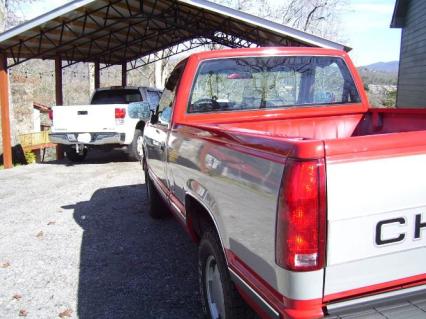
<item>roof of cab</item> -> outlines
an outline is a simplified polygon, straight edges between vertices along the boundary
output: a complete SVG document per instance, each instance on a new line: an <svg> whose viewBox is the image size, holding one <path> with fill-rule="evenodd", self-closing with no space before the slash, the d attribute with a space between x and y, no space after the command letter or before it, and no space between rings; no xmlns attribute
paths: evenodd
<svg viewBox="0 0 426 319"><path fill-rule="evenodd" d="M263 56L285 55L289 55L296 56L294 55L307 56L336 56L343 57L348 56L346 52L342 50L308 47L261 47L259 48L245 48L231 49L217 50L205 51L194 53L191 57L201 60L232 57Z"/></svg>

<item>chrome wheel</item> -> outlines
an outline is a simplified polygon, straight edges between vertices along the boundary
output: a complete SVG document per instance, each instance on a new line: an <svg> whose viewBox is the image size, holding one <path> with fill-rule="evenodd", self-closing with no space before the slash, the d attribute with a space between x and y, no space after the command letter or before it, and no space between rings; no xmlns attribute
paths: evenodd
<svg viewBox="0 0 426 319"><path fill-rule="evenodd" d="M207 260L205 268L205 285L206 289L207 299L208 306L210 313L212 319L225 319L225 311L223 289L221 279L217 263L214 256L210 255Z"/></svg>

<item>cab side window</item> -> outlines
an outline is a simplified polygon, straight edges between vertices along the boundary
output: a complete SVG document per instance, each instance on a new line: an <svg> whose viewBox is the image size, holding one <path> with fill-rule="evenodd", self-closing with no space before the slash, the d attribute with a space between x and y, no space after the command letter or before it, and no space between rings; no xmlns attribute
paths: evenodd
<svg viewBox="0 0 426 319"><path fill-rule="evenodd" d="M172 90L165 89L159 102L158 110L159 116L159 123L165 125L167 125L171 120L172 108L176 92L176 87Z"/></svg>
<svg viewBox="0 0 426 319"><path fill-rule="evenodd" d="M158 93L158 91L154 91L148 90L147 93L147 98L151 108L151 110L155 110L159 103L160 97L160 96Z"/></svg>

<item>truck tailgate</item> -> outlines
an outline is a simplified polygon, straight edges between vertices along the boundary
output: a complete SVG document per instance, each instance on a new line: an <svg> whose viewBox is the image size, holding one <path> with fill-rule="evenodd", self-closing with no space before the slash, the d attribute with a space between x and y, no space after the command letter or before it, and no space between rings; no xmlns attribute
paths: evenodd
<svg viewBox="0 0 426 319"><path fill-rule="evenodd" d="M67 132L101 132L114 131L116 126L115 113L115 108L124 108L128 105L115 105L112 104L108 105L93 105L59 106L53 107L53 125L56 132L60 131Z"/></svg>
<svg viewBox="0 0 426 319"><path fill-rule="evenodd" d="M376 156L372 158L354 154L346 159L338 159L327 157L327 200L328 210L327 251L327 264L325 274L324 301L332 301L403 286L424 282L426 278L426 153L418 154Z"/></svg>

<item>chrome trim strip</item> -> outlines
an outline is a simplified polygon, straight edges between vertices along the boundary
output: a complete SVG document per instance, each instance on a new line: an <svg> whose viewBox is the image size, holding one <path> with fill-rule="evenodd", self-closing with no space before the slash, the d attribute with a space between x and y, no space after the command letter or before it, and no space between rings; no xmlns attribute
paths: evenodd
<svg viewBox="0 0 426 319"><path fill-rule="evenodd" d="M278 319L280 318L280 314L273 308L255 291L237 274L231 269L229 269L232 281L246 292L256 304L258 304L260 308L266 312L270 318Z"/></svg>
<svg viewBox="0 0 426 319"><path fill-rule="evenodd" d="M167 205L169 202L169 198L168 194L166 194L160 185L161 181L158 180L157 176L153 173L149 167L148 168L148 173L151 180L156 188L156 189L162 198L165 202Z"/></svg>
<svg viewBox="0 0 426 319"><path fill-rule="evenodd" d="M172 207L173 208L174 208L181 218L182 216L183 218L183 214L179 207L170 199L170 203Z"/></svg>
<svg viewBox="0 0 426 319"><path fill-rule="evenodd" d="M186 223L186 221L185 217L181 209L175 204L171 198L171 196L170 189L162 183L150 168L148 166L148 174L155 187L165 202L165 203L170 209L174 209L176 212L176 216L177 216ZM160 184L167 188L169 192L168 194L164 192L163 188L160 185Z"/></svg>
<svg viewBox="0 0 426 319"><path fill-rule="evenodd" d="M353 299L341 302L332 303L326 306L327 312L330 315L335 315L347 312L355 311L361 308L382 306L394 303L398 301L420 297L426 297L426 285L419 286L378 294L361 298Z"/></svg>

